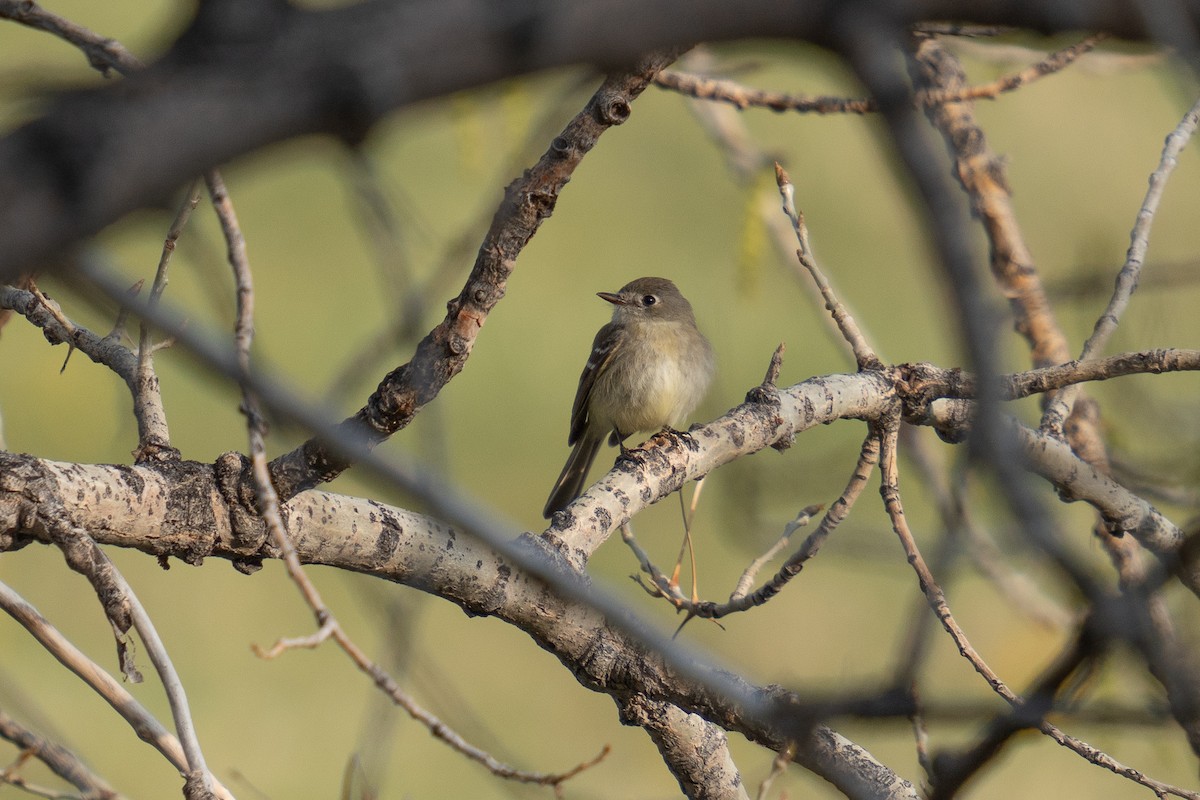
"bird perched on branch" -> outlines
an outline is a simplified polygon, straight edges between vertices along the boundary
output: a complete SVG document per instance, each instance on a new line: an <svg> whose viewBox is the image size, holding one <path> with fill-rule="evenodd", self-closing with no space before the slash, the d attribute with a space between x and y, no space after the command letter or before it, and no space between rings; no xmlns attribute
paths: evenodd
<svg viewBox="0 0 1200 800"><path fill-rule="evenodd" d="M680 424L697 406L710 385L716 367L711 344L698 329L690 303L670 280L656 276L635 279L615 293L601 291L598 296L614 305L612 321L602 327L594 339L591 353L581 375L572 409L568 443L574 446L542 512L547 519L581 494L589 469L606 435L610 445L620 445L636 431L655 431Z"/></svg>

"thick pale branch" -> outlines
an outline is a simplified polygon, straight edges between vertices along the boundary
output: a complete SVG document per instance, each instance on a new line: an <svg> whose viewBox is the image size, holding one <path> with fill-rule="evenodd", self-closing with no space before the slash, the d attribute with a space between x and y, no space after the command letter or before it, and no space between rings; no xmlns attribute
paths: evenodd
<svg viewBox="0 0 1200 800"><path fill-rule="evenodd" d="M623 632L612 620L588 604L570 600L477 541L431 519L371 501L310 491L300 494L280 511L301 562L336 566L411 585L454 602L475 615L494 615L525 631L561 660L585 686L618 698L635 693L670 703L778 751L794 738L799 741L796 760L850 794L874 797L916 797L913 789L859 748L817 722L800 697L751 685L692 656L668 659ZM28 503L48 503L54 494L81 480L95 489L94 501L73 511L99 523L96 536L100 542L195 559L205 556L242 558L244 544L234 538L227 514L221 512L215 480L176 486L168 473L179 464L131 468L51 464L27 457L0 453L0 546L15 546L34 534L23 525ZM167 509L186 509L193 515L183 520ZM669 640L656 644L671 651Z"/></svg>

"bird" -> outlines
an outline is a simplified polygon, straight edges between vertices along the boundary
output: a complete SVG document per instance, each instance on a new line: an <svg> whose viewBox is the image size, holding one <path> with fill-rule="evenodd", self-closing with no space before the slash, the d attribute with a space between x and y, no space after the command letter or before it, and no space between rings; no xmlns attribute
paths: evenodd
<svg viewBox="0 0 1200 800"><path fill-rule="evenodd" d="M581 374L571 413L568 444L574 446L542 512L547 520L579 496L603 439L607 436L610 446L619 446L625 451L624 440L634 433L673 429L695 409L710 386L716 367L712 346L697 327L692 307L672 281L662 277L642 277L631 281L616 292L597 292L598 297L614 305L612 318L595 336L589 358Z"/></svg>

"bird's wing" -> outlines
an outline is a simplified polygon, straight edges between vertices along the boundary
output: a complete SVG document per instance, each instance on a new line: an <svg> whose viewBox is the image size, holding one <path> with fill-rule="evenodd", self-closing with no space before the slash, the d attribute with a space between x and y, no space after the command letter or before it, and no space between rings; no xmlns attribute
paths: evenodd
<svg viewBox="0 0 1200 800"><path fill-rule="evenodd" d="M577 393L572 407L570 433L567 444L573 444L582 436L588 425L588 413L589 399L597 377L605 371L623 341L622 331L620 327L609 322L599 330L593 342L591 353L580 377Z"/></svg>

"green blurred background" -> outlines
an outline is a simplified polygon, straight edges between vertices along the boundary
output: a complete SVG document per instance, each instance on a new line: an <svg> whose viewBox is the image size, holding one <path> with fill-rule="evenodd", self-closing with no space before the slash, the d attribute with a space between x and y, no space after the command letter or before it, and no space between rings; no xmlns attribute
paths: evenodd
<svg viewBox="0 0 1200 800"><path fill-rule="evenodd" d="M541 529L541 504L566 454L567 412L591 337L609 311L593 294L649 273L672 277L688 295L719 356L720 376L695 420L721 415L761 380L773 347L787 342L782 383L853 368L845 349L831 339L809 292L769 241L758 209L773 193L769 171L746 186L734 177L682 98L651 87L578 169L551 218L526 249L464 372L384 451L405 451L443 472L518 528ZM334 140L292 141L224 166L224 174L248 242L257 288L257 358L300 391L346 415L359 407L383 372L408 359L412 343L379 337L399 315L406 285L435 286L414 330L428 331L461 285L505 184L531 164L599 81L579 69L530 77L407 108L376 126L359 159ZM349 762L361 761L360 783L393 798L548 796L550 791L507 784L454 754L386 703L332 646L262 662L249 647L311 632L312 620L277 563L248 578L219 561L164 571L140 553L111 552L151 611L185 681L209 764L240 798L336 797ZM352 636L434 712L473 742L524 770L560 771L613 744L608 760L566 785L567 797L659 798L679 793L644 733L619 726L612 702L579 687L563 668L518 631L408 589L322 568L310 572ZM1097 275L1100 292L1059 294L1056 310L1077 351L1105 301L1162 142L1192 101L1173 66L1149 51L1111 44L1073 68L977 108L993 149L1006 157L1017 212L1040 271L1052 288ZM757 145L789 168L821 264L888 360L961 365L951 306L923 232L920 213L873 117L741 113ZM693 623L682 636L754 680L818 692L872 690L888 682L922 599L874 493L874 482L855 511L802 576L769 606L716 625ZM848 422L807 432L783 455L770 450L712 475L696 527L703 595L717 600L802 505L832 502L847 481L865 429ZM137 436L124 386L78 353L60 375L64 354L18 318L5 327L0 345L0 403L9 449L66 461L128 463ZM179 776L11 622L0 619L0 707L75 750L130 797L179 797ZM1156 219L1146 277L1109 350L1200 346L1196 283L1158 281L1153 265L1195 259L1200 165L1193 146L1184 153ZM1113 446L1127 460L1196 486L1200 380L1171 374L1096 385ZM1015 689L1023 688L1056 653L1067 633L1037 626L972 572L943 575L952 607L980 653ZM187 458L205 462L246 445L236 392L178 350L156 358L174 443ZM1022 738L968 790L968 797L1134 797L1145 791L1032 734ZM115 670L111 637L88 587L47 547L0 555L0 575L97 660ZM45 34L0 24L0 122L6 129L37 113L44 91L101 81L75 49ZM194 324L230 330L233 299L218 228L203 202L179 244L166 299L189 309ZM750 85L802 94L861 95L845 68L823 51L777 42L715 48L716 61ZM1197 763L1175 726L1103 725L1065 719L1064 728L1157 779L1195 787ZM153 59L187 21L175 4L56 2L48 7ZM96 251L135 280L151 277L173 210L136 213L100 235ZM926 700L1000 707L944 636L936 637L922 676ZM973 82L993 80L1070 41L1015 38L961 49ZM913 781L921 779L908 724L837 721L837 728ZM593 574L669 631L679 620L627 580L637 565L619 542L609 542L593 560ZM1017 538L979 485L976 512L1018 564L1069 610L1077 601ZM1091 687L1094 697L1132 707L1162 698L1133 659L1118 651ZM672 560L680 531L673 499L638 518L638 535L660 563ZM395 211L394 248L378 248L360 188L372 172ZM906 469L905 500L919 542L932 555L941 535L925 489ZM47 276L41 284L74 319L103 334L114 316ZM1081 556L1103 565L1087 508L1057 507ZM772 755L733 736L732 745L745 782L753 788L768 773ZM774 785L773 796L834 796L824 782L794 767ZM979 724L934 719L929 725L934 750L968 741ZM412 499L358 483L352 472L331 488L412 507ZM1028 366L1026 350L1006 326L999 334L1010 369ZM165 721L169 716L153 679L130 689ZM1196 637L1195 599L1171 596L1187 636ZM273 456L302 440L280 426L269 441ZM1037 404L1027 400L1017 412L1034 419ZM1188 509L1161 506L1179 523ZM948 463L962 455L938 444Z"/></svg>

